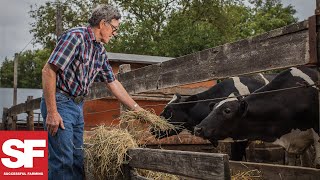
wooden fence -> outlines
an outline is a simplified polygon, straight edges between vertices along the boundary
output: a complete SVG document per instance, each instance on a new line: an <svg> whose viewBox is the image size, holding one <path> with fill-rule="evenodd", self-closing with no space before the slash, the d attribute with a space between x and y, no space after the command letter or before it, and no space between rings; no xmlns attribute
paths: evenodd
<svg viewBox="0 0 320 180"><path fill-rule="evenodd" d="M27 129L30 130L34 130L34 113L33 111L40 108L40 104L41 98L33 99L33 97L32 96L28 96L27 101L24 103L19 104L10 108L4 108L3 110L2 121L2 125L1 129L6 130L16 130L17 128L17 115L24 113L28 114L27 115Z"/></svg>
<svg viewBox="0 0 320 180"><path fill-rule="evenodd" d="M146 180L148 179L137 174L134 170L134 168L143 169L172 174L182 176L182 179L200 179L213 180L231 179L231 175L235 179L269 179L276 180L280 179L301 180L317 180L320 176L320 170L311 168L277 165L257 163L242 162L228 161L228 156L224 154L205 153L182 151L164 150L140 148L137 148L128 150L128 154L130 161L125 167L125 179L138 180Z"/></svg>

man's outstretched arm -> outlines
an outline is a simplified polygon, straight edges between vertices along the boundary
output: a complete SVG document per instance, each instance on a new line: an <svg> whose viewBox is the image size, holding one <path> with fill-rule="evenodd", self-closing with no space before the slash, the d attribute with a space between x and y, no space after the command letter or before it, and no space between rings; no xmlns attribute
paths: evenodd
<svg viewBox="0 0 320 180"><path fill-rule="evenodd" d="M117 99L122 103L132 110L139 111L137 110L142 110L142 109L132 98L124 88L122 84L117 80L114 81L109 83L106 83L106 84L108 88Z"/></svg>

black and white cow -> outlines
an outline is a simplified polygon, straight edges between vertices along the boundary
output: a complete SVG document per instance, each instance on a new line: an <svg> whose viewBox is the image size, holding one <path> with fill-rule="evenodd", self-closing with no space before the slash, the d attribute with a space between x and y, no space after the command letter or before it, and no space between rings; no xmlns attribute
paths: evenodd
<svg viewBox="0 0 320 180"><path fill-rule="evenodd" d="M318 168L320 163L319 121L319 115L318 88L314 86L293 89L289 89L282 91L273 91L275 90L299 86L305 84L313 85L318 79L317 72L307 67L301 67L299 68L291 68L281 73L277 76L267 85L259 89L253 94L242 99L233 98L227 99L213 105L213 109L207 117L198 125L194 129L196 135L215 141L230 138L237 140L241 139L256 140L262 140L268 142L272 142L285 148L288 153L301 154L312 144L314 145L316 154L315 163Z"/></svg>
<svg viewBox="0 0 320 180"><path fill-rule="evenodd" d="M172 124L176 125L180 125L183 127L178 129L165 132L153 132L157 138L161 138L178 134L185 128L193 132L194 127L202 121L211 111L209 107L209 103L218 103L224 99L218 99L214 101L206 101L202 102L188 103L188 102L211 99L227 97L233 93L237 93L241 95L246 95L252 92L268 83L276 75L267 75L257 74L259 75L252 76L232 77L234 78L227 79L217 84L206 91L201 93L184 98L177 94L174 97L168 104L160 115L168 120ZM240 142L236 144L232 144L233 147L231 149L235 151L241 151L243 152L231 153L233 154L231 158L233 160L241 160L244 153L247 142ZM187 104L174 104L177 103L182 103L187 101ZM213 145L217 145L216 143Z"/></svg>

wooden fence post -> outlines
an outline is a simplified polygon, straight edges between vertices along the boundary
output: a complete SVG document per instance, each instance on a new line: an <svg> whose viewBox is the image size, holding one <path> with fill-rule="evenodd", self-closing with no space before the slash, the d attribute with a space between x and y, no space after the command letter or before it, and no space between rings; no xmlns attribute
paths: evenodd
<svg viewBox="0 0 320 180"><path fill-rule="evenodd" d="M28 114L27 119L27 129L33 131L34 129L34 114L33 109L29 109L31 110L26 112ZM28 106L28 103L33 99L33 96L28 96L27 98L26 105ZM28 108L27 106L27 110Z"/></svg>
<svg viewBox="0 0 320 180"><path fill-rule="evenodd" d="M13 87L14 91L13 98L13 106L16 106L17 104L17 91L18 75L18 65L19 53L15 53L14 62L14 80ZM12 116L12 119L11 130L16 130L17 128L17 114L16 114Z"/></svg>
<svg viewBox="0 0 320 180"><path fill-rule="evenodd" d="M18 75L18 65L19 53L15 53L14 62L14 75L13 90L14 90L13 95L13 106L17 105L17 91Z"/></svg>
<svg viewBox="0 0 320 180"><path fill-rule="evenodd" d="M2 122L1 126L1 130L7 130L7 125L8 121L7 123L8 119L8 108L3 108Z"/></svg>
<svg viewBox="0 0 320 180"><path fill-rule="evenodd" d="M18 117L17 114L13 116L12 117L12 123L11 130L17 130L17 121Z"/></svg>
<svg viewBox="0 0 320 180"><path fill-rule="evenodd" d="M7 119L7 130L13 130L13 125L14 127L13 122L13 116L9 116L8 114Z"/></svg>
<svg viewBox="0 0 320 180"><path fill-rule="evenodd" d="M119 66L119 74L125 73L131 71L131 67L130 64L123 64ZM120 115L124 112L128 110L126 106L124 104L120 103ZM121 123L121 128L125 128L129 125L127 123L123 123L122 125Z"/></svg>

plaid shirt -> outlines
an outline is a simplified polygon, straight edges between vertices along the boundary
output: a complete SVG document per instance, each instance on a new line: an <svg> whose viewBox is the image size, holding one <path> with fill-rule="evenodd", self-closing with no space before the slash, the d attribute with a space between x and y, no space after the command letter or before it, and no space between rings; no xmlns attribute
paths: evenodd
<svg viewBox="0 0 320 180"><path fill-rule="evenodd" d="M60 37L58 42L48 61L48 63L52 64L58 67L56 83L57 88L66 92L73 96L84 96L88 94L90 85L95 81L100 82L113 82L115 79L113 72L108 60L105 49L102 43L96 42L94 34L90 26L86 27L73 28L66 32Z"/></svg>

